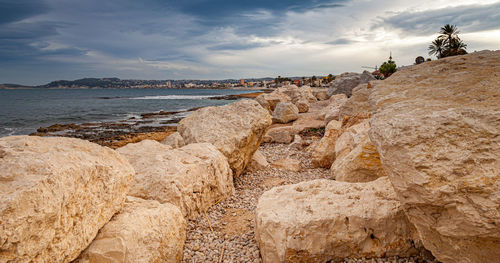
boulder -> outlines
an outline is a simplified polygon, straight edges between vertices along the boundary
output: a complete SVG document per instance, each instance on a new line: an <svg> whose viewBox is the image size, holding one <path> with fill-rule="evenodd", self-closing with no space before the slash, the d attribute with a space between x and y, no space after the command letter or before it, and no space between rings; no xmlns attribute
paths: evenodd
<svg viewBox="0 0 500 263"><path fill-rule="evenodd" d="M257 96L256 100L260 105L266 109L272 114L272 113L276 107L276 105L280 102L290 102L291 98L278 90L276 90L270 93L265 93L258 96Z"/></svg>
<svg viewBox="0 0 500 263"><path fill-rule="evenodd" d="M344 94L350 97L354 88L360 84L367 83L372 80L376 80L370 72L364 71L362 74L349 72L348 73L344 73L336 77L334 81L332 81L328 90L327 94L330 96L337 94Z"/></svg>
<svg viewBox="0 0 500 263"><path fill-rule="evenodd" d="M121 207L134 175L134 170L127 160L111 149L79 139L26 136L13 136L0 138L0 262L71 262L88 246L99 230Z"/></svg>
<svg viewBox="0 0 500 263"><path fill-rule="evenodd" d="M325 129L325 134L318 143L313 150L312 155L312 165L315 167L330 168L335 159L335 144L341 130L341 122L334 120L332 120Z"/></svg>
<svg viewBox="0 0 500 263"><path fill-rule="evenodd" d="M294 135L304 131L306 131L310 129L319 129L325 127L325 126L324 122L320 119L313 113L306 113L302 114L299 114L299 117L293 122L292 126L294 131Z"/></svg>
<svg viewBox="0 0 500 263"><path fill-rule="evenodd" d="M300 99L294 104L297 106L299 113L304 113L309 111L309 101L304 99Z"/></svg>
<svg viewBox="0 0 500 263"><path fill-rule="evenodd" d="M361 84L354 88L352 92L352 96L339 107L338 114L338 120L342 120L346 116L357 116L355 115L365 114L370 112L370 104L368 100L370 93L373 89L367 89L370 84L366 84Z"/></svg>
<svg viewBox="0 0 500 263"><path fill-rule="evenodd" d="M274 127L269 129L266 134L263 140L264 142L273 143L280 143L289 144L293 139L295 134L294 130L292 126L280 126L278 127Z"/></svg>
<svg viewBox="0 0 500 263"><path fill-rule="evenodd" d="M201 108L179 122L178 129L186 144L207 142L212 144L227 157L230 166L235 176L239 176L244 170L254 153L258 148L262 140L267 129L271 124L271 118L268 112L261 107L255 100L241 100L228 105L216 107Z"/></svg>
<svg viewBox="0 0 500 263"><path fill-rule="evenodd" d="M329 123L330 121L335 120L341 121L343 120L339 117L340 109L347 101L347 97L343 94L336 94L338 95L333 95L330 99L330 103L326 108L325 112L324 121L325 125Z"/></svg>
<svg viewBox="0 0 500 263"><path fill-rule="evenodd" d="M344 156L348 154L362 142L367 138L370 128L369 119L363 119L362 121L351 126L343 125L342 129L341 134L336 141L335 146L335 155L337 159L341 159Z"/></svg>
<svg viewBox="0 0 500 263"><path fill-rule="evenodd" d="M302 97L298 100L305 100L309 102L315 102L319 100L315 97L315 96L311 87L309 86L303 86L298 90L300 90L301 96Z"/></svg>
<svg viewBox="0 0 500 263"><path fill-rule="evenodd" d="M286 86L278 88L278 92L280 92L287 95L291 100L292 103L294 103L303 98L303 94L300 89L295 85L289 85L287 86Z"/></svg>
<svg viewBox="0 0 500 263"><path fill-rule="evenodd" d="M370 95L370 104L374 110L371 120L370 136L380 154L382 163L410 220L418 231L424 245L440 262L499 262L500 256L500 117L500 51L483 51L461 56L445 58L406 68L377 84Z"/></svg>
<svg viewBox="0 0 500 263"><path fill-rule="evenodd" d="M272 118L273 123L287 123L297 119L298 117L299 111L297 107L293 104L290 102L282 102L278 103L273 113Z"/></svg>
<svg viewBox="0 0 500 263"><path fill-rule="evenodd" d="M379 154L372 143L369 137L365 136L350 152L340 156L331 166L331 173L333 178L338 181L353 182L367 182L375 180L380 177L386 176L381 163Z"/></svg>
<svg viewBox="0 0 500 263"><path fill-rule="evenodd" d="M257 150L254 154L249 164L246 169L250 172L253 172L267 168L269 165L269 164L266 159L266 158L262 153L261 151Z"/></svg>
<svg viewBox="0 0 500 263"><path fill-rule="evenodd" d="M128 195L149 200L155 200L161 203L171 203L179 207L184 216L191 219L195 217L219 200L227 198L234 192L232 173L225 156L218 151L214 146L208 143L200 143L190 144L181 148L171 150L169 146L164 145L156 141L144 140L138 143L129 144L116 150L128 159L135 169L136 175Z"/></svg>
<svg viewBox="0 0 500 263"><path fill-rule="evenodd" d="M173 148L179 148L185 146L185 143L183 138L182 137L179 132L174 132L162 141L161 143L167 145L171 146Z"/></svg>
<svg viewBox="0 0 500 263"><path fill-rule="evenodd" d="M263 262L338 262L346 258L358 258L389 257L393 256L408 257L417 254L417 250L413 245L411 227L387 177L383 177L375 181L366 183L349 183L323 179L276 187L266 192L260 197L256 210L256 239L259 246Z"/></svg>
<svg viewBox="0 0 500 263"><path fill-rule="evenodd" d="M321 88L315 88L313 89L312 90L313 96L315 96L317 100L323 101L324 100L328 100L329 98L329 96L327 94L327 89Z"/></svg>
<svg viewBox="0 0 500 263"><path fill-rule="evenodd" d="M304 142L301 136L297 134L297 135L294 136L294 139L292 143L290 143L289 148L296 149L296 150L300 150L302 147Z"/></svg>
<svg viewBox="0 0 500 263"><path fill-rule="evenodd" d="M302 168L301 169L301 164L300 160L286 158L284 159L279 159L270 164L272 165L271 166L279 169L291 171L295 172L299 172Z"/></svg>
<svg viewBox="0 0 500 263"><path fill-rule="evenodd" d="M100 229L97 236L90 245L80 256L75 262L77 263L98 262L127 262L131 263L136 262L180 262L182 258L183 254L184 243L186 238L186 222L181 213L179 208L169 203L162 204L153 200L146 200L128 196L121 211L112 218L104 227Z"/></svg>

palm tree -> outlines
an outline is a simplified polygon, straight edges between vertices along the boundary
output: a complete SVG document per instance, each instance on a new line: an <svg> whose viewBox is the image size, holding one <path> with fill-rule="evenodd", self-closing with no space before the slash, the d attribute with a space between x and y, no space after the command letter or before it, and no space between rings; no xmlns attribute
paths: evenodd
<svg viewBox="0 0 500 263"><path fill-rule="evenodd" d="M458 38L452 39L451 43L448 48L447 51L449 53L448 56L452 56L459 55L467 54L467 51L465 50L467 46L467 44L463 43L463 41L457 37Z"/></svg>
<svg viewBox="0 0 500 263"><path fill-rule="evenodd" d="M443 39L447 42L448 46L451 46L453 39L459 38L458 37L458 32L459 34L458 28L454 25L447 24L441 28L439 33L442 34L438 37Z"/></svg>
<svg viewBox="0 0 500 263"><path fill-rule="evenodd" d="M434 40L428 48L429 52L429 55L435 55L439 58L443 57L443 53L445 46L444 40L440 38L438 38Z"/></svg>

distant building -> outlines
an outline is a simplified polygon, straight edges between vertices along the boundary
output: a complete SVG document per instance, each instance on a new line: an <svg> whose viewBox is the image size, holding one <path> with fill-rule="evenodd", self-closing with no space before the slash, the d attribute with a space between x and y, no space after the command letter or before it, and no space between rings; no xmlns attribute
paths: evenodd
<svg viewBox="0 0 500 263"><path fill-rule="evenodd" d="M293 80L293 81L296 86L300 86L301 84L301 80Z"/></svg>
<svg viewBox="0 0 500 263"><path fill-rule="evenodd" d="M240 79L240 85L244 86L245 84L245 79Z"/></svg>
<svg viewBox="0 0 500 263"><path fill-rule="evenodd" d="M425 60L422 56L418 56L415 60L415 64L420 64L424 62L425 62Z"/></svg>

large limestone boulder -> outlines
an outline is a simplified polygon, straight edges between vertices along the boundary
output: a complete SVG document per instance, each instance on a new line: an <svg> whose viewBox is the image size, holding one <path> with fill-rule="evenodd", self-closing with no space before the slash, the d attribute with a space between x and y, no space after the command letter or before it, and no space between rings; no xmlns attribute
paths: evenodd
<svg viewBox="0 0 500 263"><path fill-rule="evenodd" d="M299 109L293 103L287 102L282 102L278 103L273 113L272 117L272 121L275 123L287 123L297 119L299 115Z"/></svg>
<svg viewBox="0 0 500 263"><path fill-rule="evenodd" d="M325 124L327 124L331 121L334 120L341 121L343 120L339 117L340 113L340 109L347 101L348 100L345 94L336 94L338 95L333 95L330 99L330 104L326 107L324 119Z"/></svg>
<svg viewBox="0 0 500 263"><path fill-rule="evenodd" d="M333 178L338 181L353 182L367 182L375 180L380 177L387 176L383 168L380 160L380 156L368 136L364 136L361 142L357 143L353 149L350 152L340 156L331 166L331 173Z"/></svg>
<svg viewBox="0 0 500 263"><path fill-rule="evenodd" d="M88 246L99 230L121 207L134 174L134 170L127 160L109 148L78 139L64 138L47 138L27 136L14 136L0 138L0 262L71 262Z"/></svg>
<svg viewBox="0 0 500 263"><path fill-rule="evenodd" d="M121 211L112 218L104 227L100 229L98 235L76 261L77 263L98 262L122 262L126 263L141 262L180 262L182 258L185 239L186 239L186 222L179 208L169 203L162 204L153 200L146 200L128 196Z"/></svg>
<svg viewBox="0 0 500 263"><path fill-rule="evenodd" d="M319 143L314 146L312 153L312 157L311 161L313 166L316 167L330 168L335 159L335 144L341 130L341 122L333 120L326 126L324 136L320 139Z"/></svg>
<svg viewBox="0 0 500 263"><path fill-rule="evenodd" d="M260 197L256 210L256 236L263 262L335 262L340 261L347 257L354 258L392 256L408 257L418 252L413 246L411 227L387 177L383 177L375 181L366 183L349 183L323 179L310 181L292 185L276 187L266 192Z"/></svg>
<svg viewBox="0 0 500 263"><path fill-rule="evenodd" d="M334 81L332 81L328 90L328 95L331 96L336 94L340 94L342 93L350 97L354 88L360 84L367 83L372 80L376 80L370 72L364 71L362 74L349 72L348 73L344 73L336 77Z"/></svg>
<svg viewBox="0 0 500 263"><path fill-rule="evenodd" d="M424 245L441 262L499 262L500 256L500 90L500 51L483 51L461 56L446 58L406 68L377 84L370 96L370 103L375 110L371 120L370 136L380 154L382 162L400 201L404 206L410 221L416 226Z"/></svg>
<svg viewBox="0 0 500 263"><path fill-rule="evenodd" d="M179 122L178 131L182 136L186 144L207 142L212 144L227 157L230 166L235 176L239 176L244 170L254 153L258 148L262 140L267 129L271 124L271 118L268 112L264 109L254 100L241 100L225 106L201 108Z"/></svg>
<svg viewBox="0 0 500 263"><path fill-rule="evenodd" d="M309 111L309 101L304 99L300 99L294 104L297 106L299 113L304 113Z"/></svg>
<svg viewBox="0 0 500 263"><path fill-rule="evenodd" d="M338 108L338 120L342 120L346 116L354 116L370 112L370 104L368 99L371 91L373 90L372 85L368 83L369 84L361 84L352 90L352 96L344 103Z"/></svg>
<svg viewBox="0 0 500 263"><path fill-rule="evenodd" d="M364 119L359 122L349 127L348 125L344 125L342 129L341 134L338 138L335 143L335 155L337 159L340 159L348 154L355 148L363 142L364 142L369 135L370 125L368 119Z"/></svg>
<svg viewBox="0 0 500 263"><path fill-rule="evenodd" d="M313 89L309 86L303 86L299 88L301 94L301 98L298 100L306 100L311 103L314 102L318 101L318 100L314 94Z"/></svg>
<svg viewBox="0 0 500 263"><path fill-rule="evenodd" d="M138 143L129 144L116 150L128 159L135 169L136 175L128 195L145 199L158 201L162 203L171 203L179 207L183 215L188 218L194 218L216 202L229 196L234 192L232 173L225 156L218 151L214 146L208 143L200 143L190 144L178 149L173 149L156 141L150 140L144 140Z"/></svg>
<svg viewBox="0 0 500 263"><path fill-rule="evenodd" d="M179 148L184 146L185 144L184 140L182 137L179 132L175 132L165 138L161 143L167 145L171 146L173 148Z"/></svg>
<svg viewBox="0 0 500 263"><path fill-rule="evenodd" d="M291 98L287 95L283 93L278 90L276 90L270 93L265 93L258 96L257 96L256 100L260 105L266 109L272 114L272 113L276 107L276 105L280 102L290 102Z"/></svg>
<svg viewBox="0 0 500 263"><path fill-rule="evenodd" d="M312 89L313 96L315 96L317 100L323 101L324 100L328 100L329 98L328 94L327 93L327 89L325 88L316 88Z"/></svg>

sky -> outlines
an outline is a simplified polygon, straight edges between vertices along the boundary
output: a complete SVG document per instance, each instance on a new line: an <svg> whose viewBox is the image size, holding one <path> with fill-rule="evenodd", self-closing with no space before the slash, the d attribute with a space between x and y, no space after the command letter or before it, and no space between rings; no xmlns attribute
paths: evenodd
<svg viewBox="0 0 500 263"><path fill-rule="evenodd" d="M0 83L14 83L28 85L38 85L61 79L72 80L87 77L116 77L124 79L216 79L288 76L304 76L338 74L349 71L362 72L365 66L373 67L387 60L390 53L398 65L411 65L417 56L429 57L427 47L437 36L440 27L448 23L457 25L469 52L487 49L493 50L500 49L500 0L304 0L126 0L0 0Z"/></svg>

